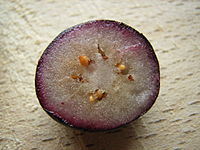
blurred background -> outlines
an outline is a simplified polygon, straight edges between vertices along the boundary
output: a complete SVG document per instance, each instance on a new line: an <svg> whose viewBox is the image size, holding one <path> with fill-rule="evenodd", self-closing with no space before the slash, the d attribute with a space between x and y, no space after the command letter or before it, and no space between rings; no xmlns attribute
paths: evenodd
<svg viewBox="0 0 200 150"><path fill-rule="evenodd" d="M60 0L0 0L0 150L199 150L200 144L200 36L200 0L124 0ZM72 129L59 124L50 118L42 109L36 97L34 81L36 66L41 54L48 45L60 32L69 27L87 21L96 19L110 19L126 23L145 35L154 47L157 56L160 63L161 75L161 88L159 96L156 102L149 112L139 119L126 126L113 131L93 133Z"/></svg>

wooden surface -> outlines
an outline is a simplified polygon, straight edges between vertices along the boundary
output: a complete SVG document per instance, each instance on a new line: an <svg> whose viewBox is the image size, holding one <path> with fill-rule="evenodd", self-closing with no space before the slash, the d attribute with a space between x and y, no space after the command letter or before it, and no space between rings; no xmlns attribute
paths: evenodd
<svg viewBox="0 0 200 150"><path fill-rule="evenodd" d="M0 104L0 149L3 150L183 150L200 150L200 40L200 1L196 0L168 0L164 1L160 0L98 0L94 1L90 0L70 0L62 1L48 0L44 1L34 0L0 0ZM90 133L69 128L57 123L53 120L44 112L39 104L35 94L34 79L36 66L37 62L43 51L47 46L60 32L69 27L79 23L96 19L112 19L120 21L130 25L144 34L151 42L154 48L160 63L161 73L161 90L158 98L155 104L149 112L136 121L125 127L116 130L112 132L106 132Z"/></svg>

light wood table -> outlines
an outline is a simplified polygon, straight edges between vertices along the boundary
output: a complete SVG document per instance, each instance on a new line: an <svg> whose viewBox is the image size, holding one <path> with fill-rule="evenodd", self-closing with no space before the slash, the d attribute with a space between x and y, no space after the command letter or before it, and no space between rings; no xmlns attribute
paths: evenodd
<svg viewBox="0 0 200 150"><path fill-rule="evenodd" d="M61 0L46 0L42 1L36 0L0 0L0 109L0 149L5 150L112 150L200 150L200 1L196 0L132 0ZM86 21L96 19L111 19L123 22L133 27L144 34L151 42L154 48L160 63L161 73L161 88L159 96L156 102L150 111L138 120L125 127L116 130L112 132L106 132L90 133L65 127L51 119L42 109L36 97L34 82L35 71L37 62L43 51L48 45L60 32L69 27Z"/></svg>

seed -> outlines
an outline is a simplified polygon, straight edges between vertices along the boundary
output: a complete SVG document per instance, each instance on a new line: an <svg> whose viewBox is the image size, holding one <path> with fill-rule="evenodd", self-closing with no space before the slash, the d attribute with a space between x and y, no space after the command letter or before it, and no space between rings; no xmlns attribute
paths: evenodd
<svg viewBox="0 0 200 150"><path fill-rule="evenodd" d="M91 95L90 94L89 100L90 102L94 102L95 100L93 96Z"/></svg>
<svg viewBox="0 0 200 150"><path fill-rule="evenodd" d="M90 102L99 101L106 97L107 95L107 94L104 90L96 89L94 93L90 93L89 100Z"/></svg>
<svg viewBox="0 0 200 150"><path fill-rule="evenodd" d="M71 78L77 80L81 82L84 82L88 80L84 80L81 74L79 75L71 75Z"/></svg>
<svg viewBox="0 0 200 150"><path fill-rule="evenodd" d="M104 60L108 59L108 56L106 56L104 51L100 48L99 43L98 45L98 53L100 53L103 59L106 59Z"/></svg>
<svg viewBox="0 0 200 150"><path fill-rule="evenodd" d="M79 56L79 58L80 64L86 67L90 64L90 59L86 56Z"/></svg>
<svg viewBox="0 0 200 150"><path fill-rule="evenodd" d="M124 71L126 68L126 66L122 64L120 64L119 66L118 64L118 68L120 71Z"/></svg>
<svg viewBox="0 0 200 150"><path fill-rule="evenodd" d="M130 81L134 81L134 79L132 75L129 75L128 78Z"/></svg>
<svg viewBox="0 0 200 150"><path fill-rule="evenodd" d="M71 75L71 78L74 79L79 79L81 77L77 75Z"/></svg>
<svg viewBox="0 0 200 150"><path fill-rule="evenodd" d="M119 72L117 73L126 74L128 73L128 70L126 66L120 62L121 63L118 63L115 65L117 68Z"/></svg>

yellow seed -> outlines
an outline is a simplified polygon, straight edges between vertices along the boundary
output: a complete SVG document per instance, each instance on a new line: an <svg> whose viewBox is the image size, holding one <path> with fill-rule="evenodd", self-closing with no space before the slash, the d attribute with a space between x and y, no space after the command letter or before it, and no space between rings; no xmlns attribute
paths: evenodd
<svg viewBox="0 0 200 150"><path fill-rule="evenodd" d="M120 64L117 66L120 71L124 71L126 68L126 66L122 64Z"/></svg>
<svg viewBox="0 0 200 150"><path fill-rule="evenodd" d="M91 102L94 102L95 100L93 96L91 95L89 98L90 103Z"/></svg>
<svg viewBox="0 0 200 150"><path fill-rule="evenodd" d="M90 63L90 59L86 56L79 56L79 58L80 64L87 67Z"/></svg>

